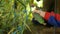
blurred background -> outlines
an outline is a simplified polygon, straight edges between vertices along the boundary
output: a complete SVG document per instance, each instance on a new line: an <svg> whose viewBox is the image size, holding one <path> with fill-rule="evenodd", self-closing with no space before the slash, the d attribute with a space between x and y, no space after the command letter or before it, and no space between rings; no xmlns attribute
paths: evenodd
<svg viewBox="0 0 60 34"><path fill-rule="evenodd" d="M32 9L31 7L33 6L40 7L36 9L42 9L42 10L50 12L53 11L56 13L59 13L60 15L60 1L59 3L60 0L0 0L0 34L60 34L60 28L57 28L52 25L46 24L48 25L43 25L38 22L38 21L33 18ZM42 21L44 20L40 20L40 22ZM43 22L48 23L46 21ZM35 13L35 15L36 15L36 14ZM37 15L37 17L38 17L38 16ZM40 17L40 19L41 19L41 18Z"/></svg>

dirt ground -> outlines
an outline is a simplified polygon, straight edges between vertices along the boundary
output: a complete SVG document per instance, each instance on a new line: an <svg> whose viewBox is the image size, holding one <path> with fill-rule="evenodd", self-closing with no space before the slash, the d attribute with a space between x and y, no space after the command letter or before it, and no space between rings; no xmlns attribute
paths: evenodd
<svg viewBox="0 0 60 34"><path fill-rule="evenodd" d="M60 28L55 28L54 30L54 27L50 27L50 28L44 26L38 25L31 25L30 27L32 31L30 32L29 30L25 30L24 34L60 34Z"/></svg>

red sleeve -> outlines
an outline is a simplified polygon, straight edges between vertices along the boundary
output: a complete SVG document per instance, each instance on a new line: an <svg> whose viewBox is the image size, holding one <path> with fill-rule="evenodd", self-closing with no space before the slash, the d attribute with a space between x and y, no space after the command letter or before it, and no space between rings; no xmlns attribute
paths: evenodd
<svg viewBox="0 0 60 34"><path fill-rule="evenodd" d="M44 17L45 20L48 20L50 16L50 13L48 12L47 11Z"/></svg>
<svg viewBox="0 0 60 34"><path fill-rule="evenodd" d="M60 21L60 14L56 14L52 11L51 13L47 12L46 13L44 19L48 20L50 17L50 16L54 16L57 21Z"/></svg>
<svg viewBox="0 0 60 34"><path fill-rule="evenodd" d="M56 14L55 17L59 22L60 20L60 14Z"/></svg>

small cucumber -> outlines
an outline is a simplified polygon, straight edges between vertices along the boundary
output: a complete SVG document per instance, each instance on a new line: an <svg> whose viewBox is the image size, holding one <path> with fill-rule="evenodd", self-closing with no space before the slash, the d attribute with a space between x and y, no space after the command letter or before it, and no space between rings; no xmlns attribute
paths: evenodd
<svg viewBox="0 0 60 34"><path fill-rule="evenodd" d="M33 15L36 21L37 20L40 24L44 24L44 20L39 14L35 13L33 13Z"/></svg>

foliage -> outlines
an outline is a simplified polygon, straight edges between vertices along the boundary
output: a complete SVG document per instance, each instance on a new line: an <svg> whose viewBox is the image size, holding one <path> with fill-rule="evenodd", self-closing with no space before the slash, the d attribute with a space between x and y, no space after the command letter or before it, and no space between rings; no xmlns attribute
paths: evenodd
<svg viewBox="0 0 60 34"><path fill-rule="evenodd" d="M32 0L0 0L0 34L23 34L24 31L27 27L31 32L31 30L29 26L31 23L32 17L33 19L32 13L30 8L30 4Z"/></svg>
<svg viewBox="0 0 60 34"><path fill-rule="evenodd" d="M26 29L26 27L31 31L28 25L27 26L27 22L28 18L26 17L28 17L26 7L29 3L29 0L0 0L0 30L1 32L0 33L3 34L1 33L5 34L9 33L7 34L14 34L18 33L19 34L23 34L24 29ZM24 2L25 2L25 3L24 4ZM3 33L4 32L6 33Z"/></svg>

